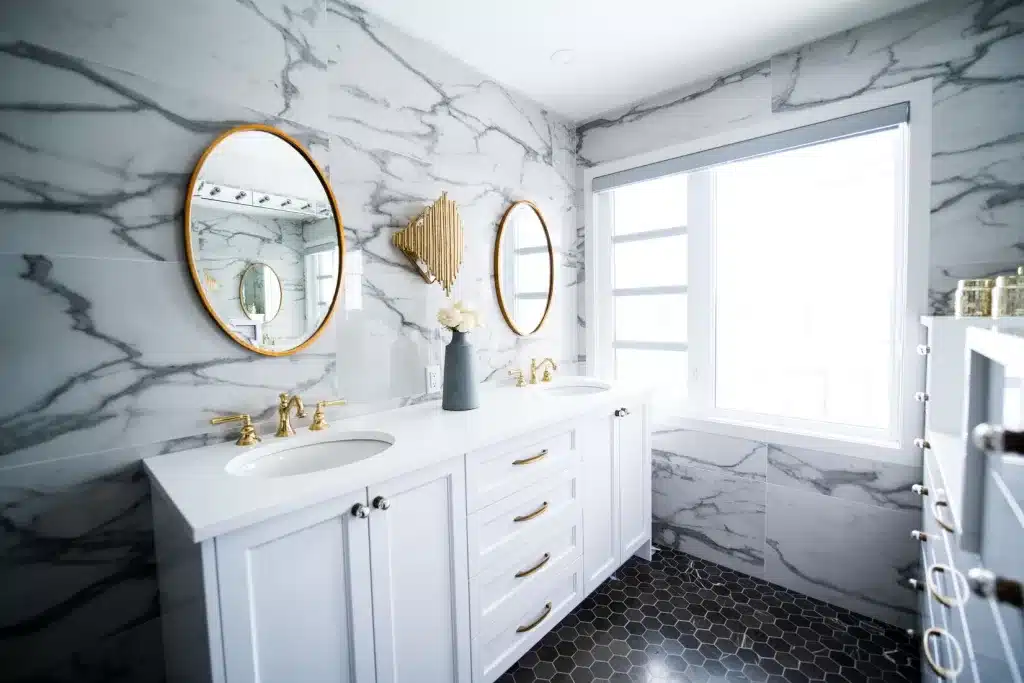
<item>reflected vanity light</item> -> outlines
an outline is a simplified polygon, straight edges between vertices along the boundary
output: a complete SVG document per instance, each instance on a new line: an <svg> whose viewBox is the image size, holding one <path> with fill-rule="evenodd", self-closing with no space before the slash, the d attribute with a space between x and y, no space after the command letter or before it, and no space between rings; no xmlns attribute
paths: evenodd
<svg viewBox="0 0 1024 683"><path fill-rule="evenodd" d="M225 204L232 204L242 206L256 206L264 208L273 208L314 218L326 218L332 215L330 207L324 203L303 198L265 193L253 189L230 187L226 185L218 185L203 179L197 182L195 190L193 194L198 198ZM270 207L272 198L276 207ZM226 194L223 190L229 190Z"/></svg>

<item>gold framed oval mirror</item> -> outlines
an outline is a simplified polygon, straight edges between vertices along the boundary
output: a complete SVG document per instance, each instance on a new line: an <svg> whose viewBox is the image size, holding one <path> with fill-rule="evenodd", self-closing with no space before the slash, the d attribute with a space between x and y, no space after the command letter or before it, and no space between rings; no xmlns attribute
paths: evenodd
<svg viewBox="0 0 1024 683"><path fill-rule="evenodd" d="M548 227L538 207L528 200L518 200L505 211L498 228L494 252L494 281L499 308L510 329L519 336L528 336L540 330L549 314L552 303L554 287L554 251Z"/></svg>
<svg viewBox="0 0 1024 683"><path fill-rule="evenodd" d="M332 317L340 291L344 253L344 233L336 199L322 170L299 141L276 128L259 124L237 126L218 136L200 157L189 182L184 212L185 248L191 276L204 306L220 328L235 342L252 351L269 356L292 355L313 343Z"/></svg>

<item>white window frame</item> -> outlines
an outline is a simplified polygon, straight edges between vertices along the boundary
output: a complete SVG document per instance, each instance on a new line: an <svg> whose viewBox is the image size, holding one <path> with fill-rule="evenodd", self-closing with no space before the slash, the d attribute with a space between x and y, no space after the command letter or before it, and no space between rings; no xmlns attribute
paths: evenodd
<svg viewBox="0 0 1024 683"><path fill-rule="evenodd" d="M906 127L906 228L897 262L897 294L894 340L899 368L891 433L878 439L856 428L816 430L803 421L731 413L714 407L714 360L713 343L714 284L712 235L697 228L710 223L710 217L699 214L711 208L698 201L689 203L688 324L689 397L683 406L660 419L667 424L725 435L911 465L920 464L920 452L913 447L913 440L923 434L923 405L914 400L914 394L924 386L924 360L915 353L923 333L919 318L928 313L929 231L930 221L932 79L924 80L804 110L774 114L765 122L591 167L583 170L584 218L586 229L585 343L588 375L605 378L614 376L614 357L610 342L614 337L611 286L612 237L606 202L596 202L592 181L602 176L759 137L906 102L910 104L910 123ZM709 180L710 174L694 172L689 181L696 195Z"/></svg>

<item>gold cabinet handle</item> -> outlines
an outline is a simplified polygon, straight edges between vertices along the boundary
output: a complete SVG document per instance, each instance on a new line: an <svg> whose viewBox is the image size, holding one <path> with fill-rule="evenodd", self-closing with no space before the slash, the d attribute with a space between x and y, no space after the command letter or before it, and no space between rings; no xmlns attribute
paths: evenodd
<svg viewBox="0 0 1024 683"><path fill-rule="evenodd" d="M536 620L528 624L520 626L516 629L516 633L524 633L530 631L536 627L548 617L552 610L552 602L547 602L545 606L544 611Z"/></svg>
<svg viewBox="0 0 1024 683"><path fill-rule="evenodd" d="M960 674L964 665L963 653L957 640L944 629L933 627L926 630L922 635L922 646L926 660L936 676L944 680L954 678ZM956 666L949 668L941 667L933 656L929 642L933 638L947 638L953 646L952 650L955 654Z"/></svg>
<svg viewBox="0 0 1024 683"><path fill-rule="evenodd" d="M934 564L928 568L926 577L929 593L939 602L947 607L958 607L966 603L969 596L969 588L966 577L954 568L944 564ZM936 579L938 575L943 573L953 576L954 584L954 595L950 596L941 592Z"/></svg>
<svg viewBox="0 0 1024 683"><path fill-rule="evenodd" d="M521 522L528 521L540 515L545 512L548 508L548 503L546 500L538 509L528 514L514 517L513 520L515 522Z"/></svg>
<svg viewBox="0 0 1024 683"><path fill-rule="evenodd" d="M550 558L550 553L544 553L543 559L536 565L529 569L520 571L515 574L515 578L523 578L531 575L539 570L549 562Z"/></svg>
<svg viewBox="0 0 1024 683"><path fill-rule="evenodd" d="M949 503L945 500L937 500L933 503L932 510L933 516L940 527L949 532L955 533L956 529L952 524L944 520L939 508L949 508Z"/></svg>
<svg viewBox="0 0 1024 683"><path fill-rule="evenodd" d="M535 462L544 458L548 455L549 451L548 449L544 449L535 455L527 458L514 460L512 464L516 466L529 464Z"/></svg>

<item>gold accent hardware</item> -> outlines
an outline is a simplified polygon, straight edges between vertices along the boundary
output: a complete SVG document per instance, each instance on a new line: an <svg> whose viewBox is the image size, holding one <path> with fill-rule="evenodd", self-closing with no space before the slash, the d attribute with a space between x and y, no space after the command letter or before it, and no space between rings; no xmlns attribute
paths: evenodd
<svg viewBox="0 0 1024 683"><path fill-rule="evenodd" d="M958 281L954 302L954 309L956 318L969 317L987 317L992 315L993 309L992 301L993 297L993 288L995 283L994 279L982 278L980 279L970 279Z"/></svg>
<svg viewBox="0 0 1024 683"><path fill-rule="evenodd" d="M527 386L523 371L520 369L516 368L508 371L508 375L516 379L516 387L522 388Z"/></svg>
<svg viewBox="0 0 1024 683"><path fill-rule="evenodd" d="M298 395L290 396L286 393L280 393L279 398L278 412L279 422L275 436L280 437L285 437L294 435L295 431L290 422L290 415L293 405L296 410L295 415L299 418L305 417L306 413L301 399Z"/></svg>
<svg viewBox="0 0 1024 683"><path fill-rule="evenodd" d="M233 421L242 421L242 427L236 445L241 446L251 446L261 441L252 424L251 417L247 414L238 414L240 415L227 416L214 418L210 421L212 425L216 425Z"/></svg>
<svg viewBox="0 0 1024 683"><path fill-rule="evenodd" d="M550 370L557 370L557 363L551 358L545 358L539 361L535 359L531 359L530 372L530 384L538 384L537 371L544 367L546 364L550 364ZM549 370L545 368L542 380L544 382L549 382L552 380L552 376Z"/></svg>
<svg viewBox="0 0 1024 683"><path fill-rule="evenodd" d="M532 630L535 628L549 616L552 610L552 602L547 602L545 606L544 611L541 616L534 621L526 625L519 626L516 630L517 633L524 633Z"/></svg>
<svg viewBox="0 0 1024 683"><path fill-rule="evenodd" d="M956 532L955 526L943 519L939 509L943 507L949 509L949 505L948 501L942 500L937 500L933 503L932 512L934 517L939 526L945 530L952 533Z"/></svg>
<svg viewBox="0 0 1024 683"><path fill-rule="evenodd" d="M330 426L326 421L323 408L331 406L339 406L347 404L344 399L327 401L317 401L311 425L308 429L315 431L325 430Z"/></svg>
<svg viewBox="0 0 1024 683"><path fill-rule="evenodd" d="M449 297L463 260L464 242L463 225L456 203L444 192L431 206L410 221L407 227L393 235L392 241L414 264L427 283L438 281Z"/></svg>
<svg viewBox="0 0 1024 683"><path fill-rule="evenodd" d="M267 356L284 356L294 354L313 344L327 327L337 307L344 268L345 242L340 210L331 186L321 168L299 141L276 128L262 124L246 124L231 128L217 136L201 155L194 169L186 190L184 215L185 250L191 276L203 305L219 327L236 343L251 351ZM200 174L205 162L219 145L232 135L243 131L260 131L274 136L289 144L309 164L323 188L332 212L331 218L337 233L339 258L338 281L330 306L315 332L307 339L293 348L277 351L266 349L250 341L238 336L229 324L218 316L203 286L203 280L193 257L192 228L194 201L197 185L201 183Z"/></svg>
<svg viewBox="0 0 1024 683"><path fill-rule="evenodd" d="M554 275L555 269L553 245L547 225L539 209L534 203L527 200L519 200L511 204L505 212L500 221L495 241L493 265L493 274L498 305L503 317L511 330L518 336L527 336L538 332L545 322L551 309L554 290ZM516 208L522 206L529 207L536 214L544 234L548 259L548 281L545 307L543 313L533 329L523 330L513 318L513 313L506 304L505 298L502 286L502 275L509 263L503 263L501 248L504 237L516 231L506 229L511 223L510 218Z"/></svg>
<svg viewBox="0 0 1024 683"><path fill-rule="evenodd" d="M515 574L515 578L523 578L531 575L539 570L549 562L550 558L550 553L544 553L543 558L538 564L529 569L520 571Z"/></svg>
<svg viewBox="0 0 1024 683"><path fill-rule="evenodd" d="M527 458L514 460L512 463L514 465L522 465L529 464L535 462L544 458L548 455L549 451L548 449L544 449L536 455Z"/></svg>
<svg viewBox="0 0 1024 683"><path fill-rule="evenodd" d="M538 509L532 512L525 515L513 517L513 522L521 522L528 521L535 518L545 512L548 508L548 503L546 500Z"/></svg>
<svg viewBox="0 0 1024 683"><path fill-rule="evenodd" d="M932 597L942 604L950 608L962 606L967 600L969 596L969 586L963 574L950 566L943 564L933 564L928 570L926 575L928 590ZM937 585L936 575L942 573L952 575L954 580L954 596L941 593Z"/></svg>
<svg viewBox="0 0 1024 683"><path fill-rule="evenodd" d="M944 680L957 677L962 671L964 662L963 653L957 640L944 629L936 627L930 627L922 635L922 646L926 660L936 676ZM955 652L956 667L946 668L938 664L931 652L929 641L933 638L947 638L952 645L951 651Z"/></svg>

